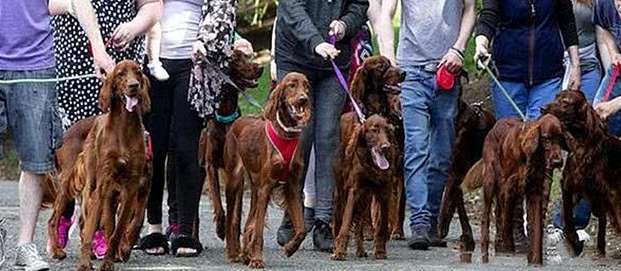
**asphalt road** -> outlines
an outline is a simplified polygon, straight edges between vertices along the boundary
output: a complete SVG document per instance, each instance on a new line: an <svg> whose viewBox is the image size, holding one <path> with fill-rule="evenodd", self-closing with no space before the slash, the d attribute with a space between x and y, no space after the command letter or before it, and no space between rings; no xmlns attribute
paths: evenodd
<svg viewBox="0 0 621 271"><path fill-rule="evenodd" d="M581 270L621 270L621 264L618 259L609 258L596 260L589 256L571 259L565 259L561 265L547 265L543 268L527 268L525 255L507 256L492 256L490 264L481 265L477 246L473 264L460 264L456 248L459 231L458 225L454 221L449 239L449 248L433 248L428 251L414 251L407 248L405 241L389 241L388 260L375 260L371 257L364 259L356 258L352 253L353 249L349 250L348 260L343 262L330 261L329 254L313 251L310 235L305 242L302 248L289 259L284 256L275 241L275 234L283 212L272 205L268 214L268 225L265 231L265 243L264 258L267 270L438 270L560 270L564 271ZM248 270L245 266L238 264L230 264L226 261L223 243L215 235L211 221L211 208L205 196L201 202L201 241L207 248L198 258L175 258L171 256L149 256L139 251L135 251L128 263L115 265L119 270ZM0 182L0 217L8 218L5 227L9 231L7 261L0 270L12 270L14 255L13 249L18 225L18 213L17 182ZM51 270L74 270L77 262L77 246L79 242L76 233L71 238L68 247L68 258L60 262L49 260ZM48 209L41 213L37 227L36 243L40 251L44 251L45 243L44 228L50 213ZM371 252L372 243L367 242L367 251ZM478 227L474 231L478 233ZM94 262L96 266L100 263Z"/></svg>

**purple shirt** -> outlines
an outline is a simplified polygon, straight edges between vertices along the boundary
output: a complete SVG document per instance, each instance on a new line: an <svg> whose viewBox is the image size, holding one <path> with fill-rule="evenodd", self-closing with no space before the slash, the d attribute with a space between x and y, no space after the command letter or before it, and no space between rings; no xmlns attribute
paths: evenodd
<svg viewBox="0 0 621 271"><path fill-rule="evenodd" d="M37 70L51 68L55 66L52 29L50 25L50 21L48 7L48 0L0 0L0 70Z"/></svg>

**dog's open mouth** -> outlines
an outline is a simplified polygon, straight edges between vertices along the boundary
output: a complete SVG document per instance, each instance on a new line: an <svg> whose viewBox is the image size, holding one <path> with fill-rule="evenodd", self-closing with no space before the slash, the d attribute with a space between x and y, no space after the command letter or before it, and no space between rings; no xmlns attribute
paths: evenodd
<svg viewBox="0 0 621 271"><path fill-rule="evenodd" d="M389 93L393 93L395 94L400 93L401 89L400 84L384 84L384 88L383 86L384 91L388 92Z"/></svg>
<svg viewBox="0 0 621 271"><path fill-rule="evenodd" d="M128 112L132 112L134 111L136 106L138 103L138 99L136 96L132 96L124 95L125 101L125 107Z"/></svg>
<svg viewBox="0 0 621 271"><path fill-rule="evenodd" d="M373 160L376 166L382 170L386 170L391 166L383 153L384 152L379 151L377 147L373 147L372 149L371 147L371 152Z"/></svg>

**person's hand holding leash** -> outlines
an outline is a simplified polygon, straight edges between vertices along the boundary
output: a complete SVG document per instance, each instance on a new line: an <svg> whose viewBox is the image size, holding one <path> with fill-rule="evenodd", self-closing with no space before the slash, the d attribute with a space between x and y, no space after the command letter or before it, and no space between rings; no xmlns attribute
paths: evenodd
<svg viewBox="0 0 621 271"><path fill-rule="evenodd" d="M438 65L438 67L442 66L446 67L448 71L454 74L459 72L463 65L463 54L458 50L454 48L451 48L443 57Z"/></svg>
<svg viewBox="0 0 621 271"><path fill-rule="evenodd" d="M620 101L614 100L610 101L597 103L594 108L599 115L603 120L605 120L611 115L615 113L619 110L621 106Z"/></svg>
<svg viewBox="0 0 621 271"><path fill-rule="evenodd" d="M336 58L340 52L340 50L338 50L331 44L326 42L322 42L314 48L314 51L319 55L325 59L331 59L329 60Z"/></svg>
<svg viewBox="0 0 621 271"><path fill-rule="evenodd" d="M126 22L128 23L123 23L118 26L115 30L111 37L112 44L115 49L121 50L125 50L138 34L134 25L130 22Z"/></svg>
<svg viewBox="0 0 621 271"><path fill-rule="evenodd" d="M194 59L198 59L203 56L206 56L207 52L204 43L201 41L196 41L193 43L192 54L192 55Z"/></svg>
<svg viewBox="0 0 621 271"><path fill-rule="evenodd" d="M619 53L615 53L611 58L611 65L614 66L621 66L621 54Z"/></svg>
<svg viewBox="0 0 621 271"><path fill-rule="evenodd" d="M93 54L95 73L98 77L98 78L102 78L105 77L105 74L109 74L113 71L115 64L115 62L105 50L103 51L94 51ZM102 72L103 70L104 74L102 76Z"/></svg>
<svg viewBox="0 0 621 271"><path fill-rule="evenodd" d="M346 25L343 21L339 20L335 20L331 22L330 27L329 35L335 35L337 41L339 41L343 39L344 38L347 26Z"/></svg>
<svg viewBox="0 0 621 271"><path fill-rule="evenodd" d="M475 38L475 42L476 46L475 49L474 60L478 68L479 65L478 61L480 60L481 61L483 65L488 65L488 64L491 59L491 55L489 52L489 40L484 36L480 35Z"/></svg>

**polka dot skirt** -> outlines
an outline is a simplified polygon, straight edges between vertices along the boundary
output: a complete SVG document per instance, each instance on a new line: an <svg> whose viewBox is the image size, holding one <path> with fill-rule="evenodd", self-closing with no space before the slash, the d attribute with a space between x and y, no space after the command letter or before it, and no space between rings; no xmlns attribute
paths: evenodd
<svg viewBox="0 0 621 271"><path fill-rule="evenodd" d="M54 29L55 52L58 76L63 77L90 74L94 72L93 60L88 51L88 40L77 19L69 15L63 15L53 17L52 22ZM93 78L58 82L57 87L60 110L65 128L82 119L100 113L98 106L98 94L102 84L99 79ZM92 0L96 13L104 41L110 38L115 29L121 24L132 20L137 15L137 9L134 0ZM130 59L142 63L144 55L144 37L137 37L125 51L118 51L108 47L107 51L116 62L126 59Z"/></svg>

